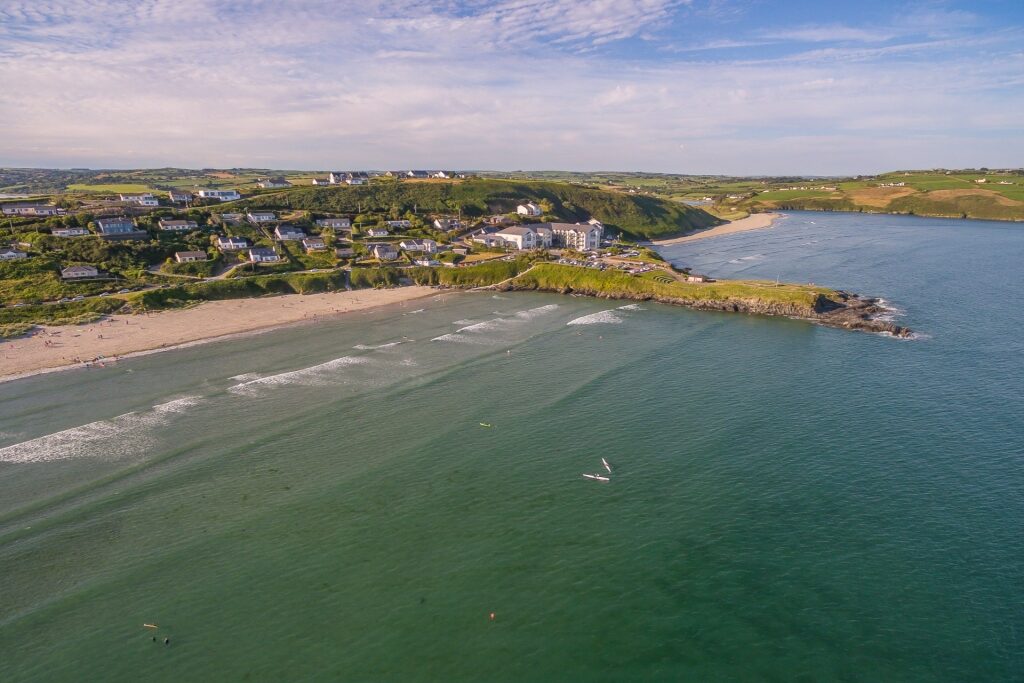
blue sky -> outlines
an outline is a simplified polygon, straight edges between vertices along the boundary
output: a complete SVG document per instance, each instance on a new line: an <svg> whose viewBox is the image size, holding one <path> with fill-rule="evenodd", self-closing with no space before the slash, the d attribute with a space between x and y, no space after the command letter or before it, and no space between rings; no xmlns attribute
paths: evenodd
<svg viewBox="0 0 1024 683"><path fill-rule="evenodd" d="M1024 158L1024 2L779 2L764 0L315 0L2 0L0 9L0 165L122 167L175 165L187 167L553 169L743 174L845 174L904 168L1022 166Z"/></svg>

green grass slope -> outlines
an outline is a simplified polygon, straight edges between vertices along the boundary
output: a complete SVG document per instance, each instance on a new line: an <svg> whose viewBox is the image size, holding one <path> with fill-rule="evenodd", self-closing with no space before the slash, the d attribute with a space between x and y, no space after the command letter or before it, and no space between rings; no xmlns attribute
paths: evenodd
<svg viewBox="0 0 1024 683"><path fill-rule="evenodd" d="M324 187L303 187L254 197L241 202L252 208L297 209L328 212L351 213L374 211L403 214L408 211L454 212L460 209L466 215L473 216L514 211L517 204L527 201L549 201L558 217L567 221L583 221L595 216L611 229L639 238L665 237L715 225L721 221L703 210L651 196L634 195L554 182L485 180L487 179L458 182L375 182L364 186Z"/></svg>

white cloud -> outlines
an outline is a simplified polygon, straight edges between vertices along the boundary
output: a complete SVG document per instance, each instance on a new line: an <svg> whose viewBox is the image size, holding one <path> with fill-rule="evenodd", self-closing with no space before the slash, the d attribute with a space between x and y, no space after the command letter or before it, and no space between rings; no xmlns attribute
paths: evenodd
<svg viewBox="0 0 1024 683"><path fill-rule="evenodd" d="M681 4L670 0L524 0L355 4L314 0L299 5L259 0L230 4L208 0L149 0L131 5L109 0L9 0L0 7L0 111L0 164L126 166L135 165L329 167L618 168L702 172L831 172L879 170L895 151L912 156L895 165L903 167L937 154L936 147L994 165L1016 164L1024 150L1014 118L998 113L1024 110L1019 57L992 58L980 64L972 53L943 55L940 62L908 58L937 49L955 51L956 39L922 41L914 46L865 45L844 49L827 47L793 57L745 62L672 60L653 62L611 56L599 46L659 30ZM986 49L1019 48L1018 34L987 36Z"/></svg>

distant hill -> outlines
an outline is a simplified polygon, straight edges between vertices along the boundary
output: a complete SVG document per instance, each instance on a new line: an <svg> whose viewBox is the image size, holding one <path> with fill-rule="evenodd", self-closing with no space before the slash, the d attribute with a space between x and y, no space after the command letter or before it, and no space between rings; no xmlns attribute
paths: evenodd
<svg viewBox="0 0 1024 683"><path fill-rule="evenodd" d="M404 213L414 209L436 212L461 212L469 216L514 212L517 205L526 201L549 202L555 215L565 221L585 221L593 216L610 228L637 238L665 237L719 224L721 220L700 209L652 196L636 195L556 182L473 179L459 182L375 182L362 186L324 187L303 187L255 196L243 201L250 208L300 209L329 212L351 213L375 211Z"/></svg>

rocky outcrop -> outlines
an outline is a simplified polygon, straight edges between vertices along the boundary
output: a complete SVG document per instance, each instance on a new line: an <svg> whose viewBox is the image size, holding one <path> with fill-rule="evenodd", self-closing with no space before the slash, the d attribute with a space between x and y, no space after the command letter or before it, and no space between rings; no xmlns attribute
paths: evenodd
<svg viewBox="0 0 1024 683"><path fill-rule="evenodd" d="M568 294L578 294L600 298L619 300L650 301L701 310L730 312L785 317L809 320L826 326L859 331L890 334L904 339L913 335L910 329L879 318L890 311L879 304L878 300L840 291L836 292L835 299L819 294L811 305L744 299L689 299L634 292L601 291L570 287L552 288L539 287L532 283L517 282L515 278L492 287L501 291L532 290Z"/></svg>

